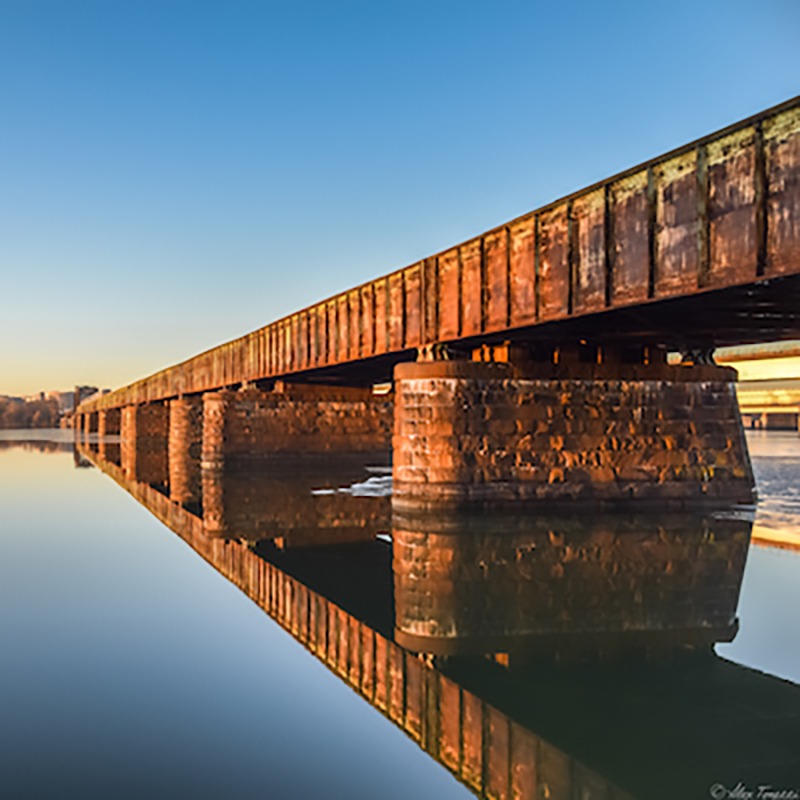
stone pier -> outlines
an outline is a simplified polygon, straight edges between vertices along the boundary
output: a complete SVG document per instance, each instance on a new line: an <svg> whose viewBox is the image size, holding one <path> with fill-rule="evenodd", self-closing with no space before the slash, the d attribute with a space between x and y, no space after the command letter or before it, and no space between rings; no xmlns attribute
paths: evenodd
<svg viewBox="0 0 800 800"><path fill-rule="evenodd" d="M278 454L340 454L361 452L388 453L391 443L393 397L387 395L374 395L371 389L278 382L272 391L264 391L254 388L206 393L203 398L204 404L202 444L202 467L215 468L227 463Z"/></svg>
<svg viewBox="0 0 800 800"><path fill-rule="evenodd" d="M665 363L503 363L467 361L438 361L399 364L395 369L395 413L393 447L394 502L413 505L435 502L531 500L560 504L578 501L607 504L647 501L677 505L754 501L754 482L734 389L736 371L711 365L670 366Z"/></svg>
<svg viewBox="0 0 800 800"><path fill-rule="evenodd" d="M100 437L111 435L119 435L121 431L121 410L117 408L112 408L98 411L97 414L98 419L97 424L97 432Z"/></svg>
<svg viewBox="0 0 800 800"><path fill-rule="evenodd" d="M121 409L115 408L98 410L98 453L100 457L107 460L118 464L120 460L120 445L118 440L109 441L109 437L116 437L120 435L121 429Z"/></svg>
<svg viewBox="0 0 800 800"><path fill-rule="evenodd" d="M183 505L191 505L199 502L201 494L201 461L203 418L203 395L191 395L169 401L169 419L168 452L170 498Z"/></svg>
<svg viewBox="0 0 800 800"><path fill-rule="evenodd" d="M121 415L121 464L126 478L140 482L162 487L168 485L168 429L169 421L168 408L163 402L123 407Z"/></svg>
<svg viewBox="0 0 800 800"><path fill-rule="evenodd" d="M87 412L82 415L81 422L81 429L84 435L88 435L91 433L98 433L98 427L99 417L98 412Z"/></svg>

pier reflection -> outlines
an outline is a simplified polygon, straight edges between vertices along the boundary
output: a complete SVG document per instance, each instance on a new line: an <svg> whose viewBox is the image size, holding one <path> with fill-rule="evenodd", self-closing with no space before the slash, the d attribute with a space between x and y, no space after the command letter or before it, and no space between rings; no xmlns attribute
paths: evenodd
<svg viewBox="0 0 800 800"><path fill-rule="evenodd" d="M717 658L711 645L735 637L737 602L752 523L725 515L597 516L593 518L478 515L391 515L390 500L361 464L316 461L311 468L281 465L254 473L203 472L200 502L188 504L170 496L168 488L129 479L122 467L80 444L80 453L107 473L365 699L482 798L707 798L712 785L793 786L800 748L798 687ZM368 483L362 494L351 487Z"/></svg>
<svg viewBox="0 0 800 800"><path fill-rule="evenodd" d="M70 453L74 452L74 447L72 442L63 441L65 442L42 440L31 439L29 440L21 440L13 439L6 440L0 439L0 450L18 449L47 454L62 453Z"/></svg>
<svg viewBox="0 0 800 800"><path fill-rule="evenodd" d="M540 657L611 656L620 651L670 650L701 647L732 640L737 630L736 609L749 543L751 522L726 515L674 513L654 517L639 514L575 515L528 515L486 512L394 514L393 543L397 641L411 649L445 655L497 652Z"/></svg>
<svg viewBox="0 0 800 800"><path fill-rule="evenodd" d="M253 542L265 539L277 540L282 547L301 547L373 540L377 532L389 532L391 525L391 508L388 493L380 491L387 479L382 468L374 467L368 472L361 460L312 458L305 460L282 460L261 465L258 470L202 470L202 515L207 535Z"/></svg>

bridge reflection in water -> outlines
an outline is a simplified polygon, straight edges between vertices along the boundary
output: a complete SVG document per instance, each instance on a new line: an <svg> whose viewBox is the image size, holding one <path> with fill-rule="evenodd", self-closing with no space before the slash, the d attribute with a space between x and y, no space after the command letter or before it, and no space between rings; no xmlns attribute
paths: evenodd
<svg viewBox="0 0 800 800"><path fill-rule="evenodd" d="M726 514L531 516L484 514L394 514L377 470L370 480L362 462L310 459L243 473L204 469L199 497L172 499L166 484L131 481L120 466L119 447L95 442L77 445L76 464L89 460L108 474L342 679L478 795L489 798L708 798L711 785L796 785L800 699L798 687L716 657L711 645L735 637L737 601L750 539L751 521Z"/></svg>

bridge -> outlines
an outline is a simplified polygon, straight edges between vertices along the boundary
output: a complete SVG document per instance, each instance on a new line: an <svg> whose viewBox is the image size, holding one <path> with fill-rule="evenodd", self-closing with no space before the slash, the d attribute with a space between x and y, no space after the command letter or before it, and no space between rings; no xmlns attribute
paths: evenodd
<svg viewBox="0 0 800 800"><path fill-rule="evenodd" d="M141 462L159 441L176 440L170 452L178 462L191 456L209 469L228 461L279 452L392 450L396 494L411 502L520 499L553 502L584 500L604 503L659 500L680 503L752 500L753 482L734 392L735 370L712 364L715 347L798 338L800 327L800 97L565 197L388 275L342 293L130 385L80 404L75 420L80 430L121 433ZM681 365L666 364L668 349L683 353ZM380 396L371 387L390 382L393 391Z"/></svg>

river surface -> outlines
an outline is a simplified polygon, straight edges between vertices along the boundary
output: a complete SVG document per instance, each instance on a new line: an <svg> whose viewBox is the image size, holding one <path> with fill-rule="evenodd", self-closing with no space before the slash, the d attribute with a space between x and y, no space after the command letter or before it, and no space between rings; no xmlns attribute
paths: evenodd
<svg viewBox="0 0 800 800"><path fill-rule="evenodd" d="M0 798L33 798L388 798L531 797L576 799L734 797L762 786L800 794L800 437L764 430L748 434L760 497L757 509L693 515L526 517L392 514L385 470L352 463L204 478L202 502L176 504L164 486L139 484L94 443L75 451L71 431L0 431Z"/></svg>

